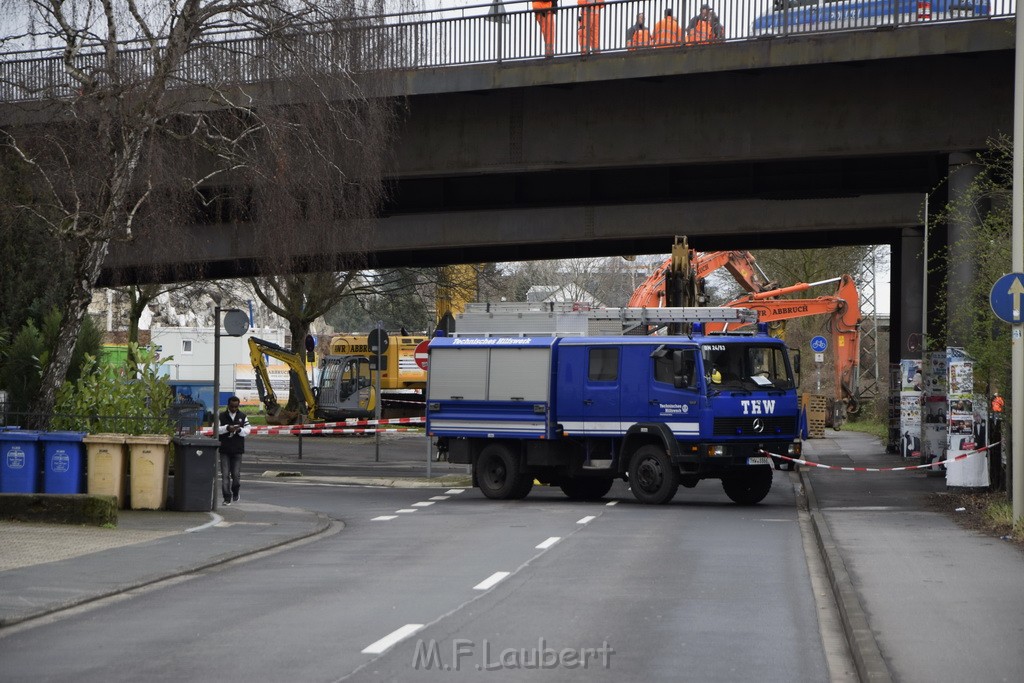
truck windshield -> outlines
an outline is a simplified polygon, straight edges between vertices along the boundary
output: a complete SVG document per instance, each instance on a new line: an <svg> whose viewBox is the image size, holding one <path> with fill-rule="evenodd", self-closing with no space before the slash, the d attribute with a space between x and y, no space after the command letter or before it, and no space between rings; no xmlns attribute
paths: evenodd
<svg viewBox="0 0 1024 683"><path fill-rule="evenodd" d="M710 391L733 389L745 390L770 389L786 390L795 387L785 349L779 346L756 343L732 343L703 344L701 349L706 382Z"/></svg>

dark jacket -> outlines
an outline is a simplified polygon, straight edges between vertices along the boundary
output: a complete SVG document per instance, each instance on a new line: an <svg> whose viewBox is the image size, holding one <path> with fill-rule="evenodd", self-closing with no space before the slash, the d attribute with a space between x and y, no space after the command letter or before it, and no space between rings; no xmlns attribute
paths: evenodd
<svg viewBox="0 0 1024 683"><path fill-rule="evenodd" d="M233 434L219 433L220 447L220 452L226 454L239 454L244 453L244 448L245 436L250 432L250 427L246 415L241 411L236 413L234 419L232 419L227 409L220 414L219 423L221 427L225 427L236 425L242 428L238 433Z"/></svg>

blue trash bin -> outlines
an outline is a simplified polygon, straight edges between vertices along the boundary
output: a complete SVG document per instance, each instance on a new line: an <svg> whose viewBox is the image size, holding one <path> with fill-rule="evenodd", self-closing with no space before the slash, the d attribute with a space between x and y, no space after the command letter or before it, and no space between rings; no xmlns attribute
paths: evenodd
<svg viewBox="0 0 1024 683"><path fill-rule="evenodd" d="M0 493L38 493L39 449L39 432L31 430L0 431Z"/></svg>
<svg viewBox="0 0 1024 683"><path fill-rule="evenodd" d="M49 494L77 494L86 492L86 476L83 438L86 433L82 432L62 431L64 432L47 432L39 435L39 441L43 456L43 471L42 492Z"/></svg>

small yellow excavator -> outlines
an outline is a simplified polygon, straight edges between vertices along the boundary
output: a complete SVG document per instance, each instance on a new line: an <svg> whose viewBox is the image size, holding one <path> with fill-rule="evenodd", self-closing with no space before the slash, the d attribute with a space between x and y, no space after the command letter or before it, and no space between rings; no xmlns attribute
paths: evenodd
<svg viewBox="0 0 1024 683"><path fill-rule="evenodd" d="M373 417L377 403L377 395L371 379L370 363L368 357L355 355L337 356L329 355L324 357L321 364L319 386L312 386L307 376L302 356L267 340L249 338L250 361L256 373L256 385L260 400L264 406L268 424L279 425ZM301 390L301 400L297 410L288 410L280 405L271 384L264 356L275 358L289 366L289 374Z"/></svg>

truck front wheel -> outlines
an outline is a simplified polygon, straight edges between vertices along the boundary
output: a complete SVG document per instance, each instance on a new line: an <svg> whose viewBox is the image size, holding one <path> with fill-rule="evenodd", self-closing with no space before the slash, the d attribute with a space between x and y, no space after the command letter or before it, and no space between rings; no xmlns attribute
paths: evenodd
<svg viewBox="0 0 1024 683"><path fill-rule="evenodd" d="M722 478L723 488L728 497L734 502L741 505L753 505L758 503L766 497L772 485L773 471L771 467L757 467L754 471L731 475Z"/></svg>
<svg viewBox="0 0 1024 683"><path fill-rule="evenodd" d="M490 444L482 450L476 464L476 477L478 486L486 497L493 499L517 499L525 497L531 491L533 480L523 472L519 460L506 445L499 444Z"/></svg>
<svg viewBox="0 0 1024 683"><path fill-rule="evenodd" d="M629 481L633 494L640 502L648 504L664 504L671 500L677 492L680 481L680 472L672 463L663 448L653 445L645 445L637 450L630 461L629 474Z"/></svg>
<svg viewBox="0 0 1024 683"><path fill-rule="evenodd" d="M614 479L607 479L592 477L586 478L572 478L562 481L560 488L567 497L574 500L593 501L603 498L609 491L614 483Z"/></svg>

